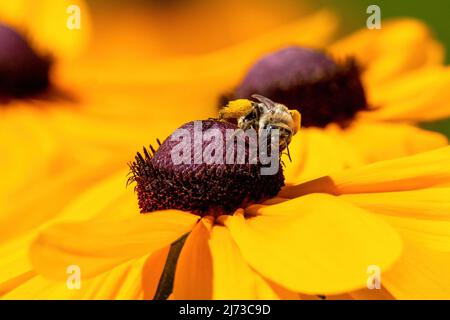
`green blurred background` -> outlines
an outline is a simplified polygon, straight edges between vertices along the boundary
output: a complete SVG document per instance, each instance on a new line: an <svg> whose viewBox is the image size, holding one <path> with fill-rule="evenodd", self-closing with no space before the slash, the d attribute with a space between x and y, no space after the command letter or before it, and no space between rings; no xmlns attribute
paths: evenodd
<svg viewBox="0 0 450 320"><path fill-rule="evenodd" d="M332 8L341 15L342 27L342 32L347 33L365 26L367 17L366 8L373 3L380 7L382 19L388 19L394 17L402 17L406 16L419 18L427 23L433 31L435 35L445 46L447 50L446 63L450 62L450 0L430 0L426 1L390 0L376 1L354 0L316 0L313 5L317 7L323 6ZM448 120L422 124L422 127L444 133L450 138L450 119Z"/></svg>

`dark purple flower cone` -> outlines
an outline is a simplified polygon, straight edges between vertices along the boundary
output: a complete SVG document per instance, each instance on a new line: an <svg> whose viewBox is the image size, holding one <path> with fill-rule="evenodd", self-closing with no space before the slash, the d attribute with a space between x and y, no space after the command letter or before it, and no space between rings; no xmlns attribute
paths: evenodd
<svg viewBox="0 0 450 320"><path fill-rule="evenodd" d="M252 203L258 202L275 196L284 184L284 176L280 165L276 175L261 175L261 163L251 164L247 161L243 164L228 164L224 162L220 164L194 163L195 152L192 145L190 159L192 164L174 164L171 154L175 147L180 143L181 139L172 140L173 135L166 139L155 153L144 151L144 155L138 153L134 162L130 164L132 176L130 180L136 183L136 189L140 208L142 213L152 212L156 210L175 209L194 212L202 216L208 214L216 216L223 214L230 214L240 207ZM224 147L226 143L225 129L237 129L233 124L211 120L201 121L203 133L209 129L218 129L222 134ZM191 141L194 142L194 122L190 122L179 128L188 130L191 137ZM214 139L207 139L200 144L203 151L219 142ZM246 157L248 161L248 151L246 147ZM225 159L225 151L222 158Z"/></svg>
<svg viewBox="0 0 450 320"><path fill-rule="evenodd" d="M360 78L360 71L354 60L350 59L342 64L338 64L324 53L311 49L299 47L289 47L263 57L253 65L239 86L229 95L223 97L221 104L225 104L230 100L241 98L249 98L254 94L260 94L285 105L291 109L297 109L302 115L302 127L324 127L331 123L336 123L344 127L350 123L358 111L367 109L366 97Z"/></svg>
<svg viewBox="0 0 450 320"><path fill-rule="evenodd" d="M46 89L49 85L49 73L51 65L51 58L37 55L35 51L31 48L27 41L18 33L12 29L0 23L0 100L8 99L18 97L24 97L36 94Z"/></svg>

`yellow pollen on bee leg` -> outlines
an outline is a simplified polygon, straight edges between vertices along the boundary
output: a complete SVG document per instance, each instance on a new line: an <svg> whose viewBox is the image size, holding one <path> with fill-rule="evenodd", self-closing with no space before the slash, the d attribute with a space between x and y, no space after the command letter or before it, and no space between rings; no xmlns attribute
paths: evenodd
<svg viewBox="0 0 450 320"><path fill-rule="evenodd" d="M222 119L232 118L236 119L240 117L249 113L253 108L253 103L251 100L245 99L238 99L236 100L230 101L225 108L221 109L219 113L219 117Z"/></svg>

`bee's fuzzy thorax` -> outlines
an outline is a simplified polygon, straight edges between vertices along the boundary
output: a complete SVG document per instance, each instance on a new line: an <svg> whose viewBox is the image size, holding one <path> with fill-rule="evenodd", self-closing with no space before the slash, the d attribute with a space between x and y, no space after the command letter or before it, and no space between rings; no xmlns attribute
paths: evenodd
<svg viewBox="0 0 450 320"><path fill-rule="evenodd" d="M267 97L285 105L290 109L296 109L302 114L302 127L324 127L331 123L336 123L343 127L347 126L359 111L368 109L364 89L360 79L360 69L354 59L349 59L342 63L338 63L322 52L311 49L299 47L289 47L263 57L252 66L243 80L231 94L222 97L221 106L229 100L241 98L247 98L256 93Z"/></svg>
<svg viewBox="0 0 450 320"><path fill-rule="evenodd" d="M3 24L0 24L0 101L18 97L27 97L38 93L46 89L49 85L49 72L52 64L50 58L38 55L31 47L24 37L17 32Z"/></svg>
<svg viewBox="0 0 450 320"><path fill-rule="evenodd" d="M276 195L284 184L284 178L281 166L276 175L261 175L259 164L210 164L203 163L199 164L174 164L171 158L171 151L178 142L173 140L169 137L162 143L157 151L153 152L144 151L143 155L138 153L134 162L130 164L132 176L131 181L136 183L135 189L137 193L141 213L146 213L158 210L174 209L190 211L201 216L210 215L218 216L224 214L231 214L240 207L250 203L258 202ZM218 129L223 133L228 129L236 129L236 126L230 123L212 120L202 121L202 130L213 129ZM194 122L190 122L179 128L188 130L192 139L194 136ZM212 142L202 142L202 149L215 142L215 138Z"/></svg>

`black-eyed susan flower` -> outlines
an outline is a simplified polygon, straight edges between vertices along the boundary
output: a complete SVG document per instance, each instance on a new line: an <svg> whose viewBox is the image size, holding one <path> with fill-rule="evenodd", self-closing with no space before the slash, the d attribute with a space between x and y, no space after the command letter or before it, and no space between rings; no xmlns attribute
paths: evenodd
<svg viewBox="0 0 450 320"><path fill-rule="evenodd" d="M185 241L178 258L171 297L175 299L277 299L309 298L313 296L368 298L409 298L416 297L449 298L450 281L442 269L449 259L445 220L448 213L448 197L450 148L446 147L433 151L399 159L386 161L342 171L297 185L285 187L274 197L283 184L279 175L268 176L266 181L258 181L261 177L248 166L246 170L218 164L185 164L176 169L169 159L174 146L169 137L154 154L138 157L132 168L135 178L140 209L132 192L117 187L124 177L116 176L86 193L63 214L68 218L81 211L96 215L92 220L62 223L44 228L30 248L31 266L27 274L4 285L5 298L153 298L161 288L160 277L176 243ZM82 288L78 291L66 289L67 268L74 265L81 269ZM382 287L378 295L366 288L369 268L374 266L382 273ZM241 175L246 172L249 180L243 186ZM207 128L214 126L214 122L207 121ZM424 257L434 257L431 264ZM269 197L264 203L254 204Z"/></svg>
<svg viewBox="0 0 450 320"><path fill-rule="evenodd" d="M63 53L67 49L58 49L57 35L61 36L63 41L73 40L70 48L78 43L81 47L85 47L85 39L88 35L75 35L85 32L101 38L115 27L101 26L91 31L88 19L90 14L85 5L79 1L82 19L81 30L67 30L64 18L69 16L61 7L43 4L35 8L36 17L58 15L48 20L54 23L55 40L52 46L35 45L43 35L30 23L35 20L28 18L30 2L26 1L16 8L12 5L2 13L7 21L24 35L38 55L46 53L54 57L55 65L50 76L50 83L57 90L51 94L31 99L14 99L0 109L1 134L0 145L5 155L2 159L4 183L0 183L0 204L3 209L0 218L0 227L3 239L22 234L55 217L74 195L99 179L121 168L138 146L145 144L149 136L168 136L174 126L194 118L206 118L214 112L216 94L224 89L216 73L220 69L229 76L235 72L222 66L222 61L231 55L238 57L246 65L262 53L272 50L287 41L312 46L324 45L335 28L335 17L327 12L317 13L279 29L283 37L276 32L267 32L246 41L244 46L249 50L241 51L241 45L236 45L198 57L167 58L149 59L147 55L154 51L145 47L144 42L137 38L130 42L136 46L129 56L111 55L110 59L104 58L111 50L111 46L105 46L104 50L85 51L69 64ZM327 22L313 37L308 33L299 36L299 31L313 29ZM125 33L142 35L142 29L130 28ZM65 189L64 195L55 199L54 192ZM204 90L207 78L211 89L217 90ZM134 60L133 52L143 54ZM101 62L96 55L103 51ZM203 96L205 91L212 93L207 97ZM181 107L190 112L179 112ZM33 162L28 160L33 153ZM126 24L116 23L124 28ZM238 27L235 21L233 27Z"/></svg>
<svg viewBox="0 0 450 320"><path fill-rule="evenodd" d="M167 136L176 125L189 119L208 117L214 110L215 93L204 99L197 99L205 93L205 79L220 92L223 88L215 72L234 77L234 71L223 67L221 61L230 54L239 57L244 64L248 64L258 56L279 46L285 41L312 46L323 46L335 28L335 17L327 12L320 12L278 29L284 36L272 31L254 30L246 36L260 34L245 41L246 51L242 52L241 45L235 45L197 57L164 58L162 53L141 40L149 26L117 21L110 27L111 15L94 24L91 31L90 13L87 6L81 1L70 2L81 8L81 30L66 29L68 15L65 1L43 1L20 1L1 4L0 18L23 37L38 56L52 55L54 63L50 78L50 87L57 90L48 95L38 96L31 99L13 99L0 108L0 147L4 155L1 160L3 181L0 185L0 244L1 258L0 293L4 293L34 275L27 258L28 247L35 234L50 223L67 216L60 211L82 192L101 179L123 167L137 147L146 143L149 136ZM103 41L86 42L89 37L104 39L111 33L116 35L109 43ZM307 33L299 35L300 30L316 29L318 25L323 25L314 37ZM120 34L127 35L128 47L116 42ZM88 218L96 214L94 210L72 216ZM229 26L230 21L224 22L217 32ZM233 29L240 29L238 21L233 21ZM259 14L268 15L263 9ZM228 38L230 44L237 41ZM179 112L180 108L190 112ZM194 107L185 108L188 104Z"/></svg>
<svg viewBox="0 0 450 320"><path fill-rule="evenodd" d="M418 21L410 19L387 21L381 30L363 30L342 39L322 51L288 44L279 50L266 55L257 60L242 78L222 96L221 105L230 99L247 98L256 92L285 104L290 108L296 108L302 113L304 129L291 147L301 161L287 170L286 176L301 180L314 177L305 170L309 164L313 167L320 165L326 171L379 160L389 159L446 145L448 140L443 135L418 128L416 123L445 118L450 115L445 88L450 85L449 68L443 65L443 48L432 36L427 27ZM296 176L301 170L302 176Z"/></svg>
<svg viewBox="0 0 450 320"><path fill-rule="evenodd" d="M0 184L0 224L2 231L1 243L30 230L57 213L68 201L75 192L115 169L106 164L103 169L98 166L104 164L107 156L103 153L89 155L92 149L81 144L73 144L77 151L67 157L67 151L70 144L66 135L61 135L52 125L52 114L60 112L64 115L74 109L73 91L67 89L67 75L60 76L59 70L82 50L89 35L89 12L83 1L19 1L1 2L0 7L0 146L2 150L1 169L4 179ZM70 30L66 24L69 17L68 8L76 5L81 11L81 30ZM67 191L59 197L54 198L54 192L63 188Z"/></svg>
<svg viewBox="0 0 450 320"><path fill-rule="evenodd" d="M350 291L352 296L368 294L353 289L364 287L367 275L366 263L374 261L383 270L396 263L385 275L392 280L385 286L384 295L388 291L396 297L406 297L413 292L433 292L433 297L446 297L448 285L438 268L447 262L445 240L433 231L445 230L445 225L427 221L435 210L428 210L431 205L410 207L412 197L430 203L442 200L447 189L430 188L446 182L447 173L442 163L448 159L448 150L398 162L388 162L378 167L330 177L339 186L361 174L364 178L342 189L331 188L327 178L291 189L262 205L246 206L244 202L238 204L244 208L233 215L200 216L180 211L157 211L138 218L139 209L131 192L123 193L123 174L89 190L62 212L60 198L53 196L63 190L68 197L70 189L64 178L93 179L92 172L101 175L111 171L129 156L126 151L146 142L148 136L154 133L166 137L172 128L168 119L178 124L193 118L203 118L211 115L218 95L236 84L247 66L260 55L289 44L318 45L329 33L328 26L334 21L318 14L310 19L233 47L199 57L152 61L145 64L140 60L134 66L126 56L118 68L111 68L118 60L107 61L92 72L70 73L72 89L84 88L79 107L84 113L69 108L61 112L49 111L50 126L37 132L52 133L51 138L38 146L51 151L51 140L63 141L65 146L62 158L69 162L73 160L92 163L88 169L69 170L56 159L56 177L62 171L64 179L55 184L54 179L36 187L47 193L45 198L31 191L24 196L30 199L22 209L14 208L17 213L35 213L20 221L21 228L9 228L19 220L4 219L4 238L11 232L17 236L1 248L0 292L8 297L77 298L153 298L169 249L168 245L190 230L179 259L173 297L232 297L231 293L251 297L298 297L298 292L326 295ZM309 142L309 148L324 148L313 162L310 156L306 166L295 167L296 173L311 172L330 172L321 161L329 146L323 143L322 129L314 133L321 143ZM285 266L274 263L262 264L261 251L255 250L254 239L274 257L278 251L292 256L292 261L278 260L287 263L285 275L276 274ZM66 284L67 268L72 265L82 266L82 291L69 290ZM419 220L390 219L376 208L381 198L395 215L404 210L418 212ZM353 158L351 165L356 165L360 156L346 141L329 139L331 145L338 145L349 166L348 154ZM321 282L317 272L306 282L307 272L302 273L304 285L295 280L286 285L295 270L308 271L313 269L327 275ZM47 221L56 216L58 220L88 219L87 222L50 227ZM86 70L97 64L94 54L93 60L80 65L65 65L63 70ZM33 266L27 258L28 246L36 231L42 231L42 235L32 248ZM341 194L350 190L362 196L356 207ZM407 236L429 223L429 228L418 241ZM337 248L344 248L344 256L359 255L350 267L351 260L341 261ZM305 32L304 26L311 22L320 22L314 34ZM342 280L327 287L325 283L344 269ZM238 270L235 282L228 282L219 276ZM312 231L319 227L326 228L322 238L318 243ZM290 252L306 242L312 242L311 250ZM404 197L405 202L396 203L391 210L392 196ZM405 251L400 255L399 234L403 237ZM434 260L434 266L420 265L425 262L424 256ZM367 214L367 209L388 220L388 225L374 215ZM257 200L273 195L274 191L266 193L260 192ZM338 268L330 271L323 261L334 263ZM60 282L50 281L42 275L64 279ZM421 266L419 271L410 268L411 261ZM180 105L190 112L182 114L175 106ZM310 264L302 264L304 256L311 257ZM223 63L228 59L237 61L233 66ZM445 280L441 283L432 281L437 275ZM352 273L362 267L364 276ZM13 160L24 160L17 151ZM423 280L423 269L432 280ZM299 208L311 214L298 215ZM378 181L369 180L383 172ZM303 193L303 188L320 195ZM325 245L330 243L336 246L325 250ZM329 208L342 215L331 215ZM411 172L400 171L409 165ZM266 238L253 237L262 232ZM302 233L289 232L289 227ZM228 267L229 260L237 263ZM112 159L111 166L103 166ZM16 199L23 200L21 192ZM26 235L27 228L34 230ZM323 249L323 256L316 253Z"/></svg>

